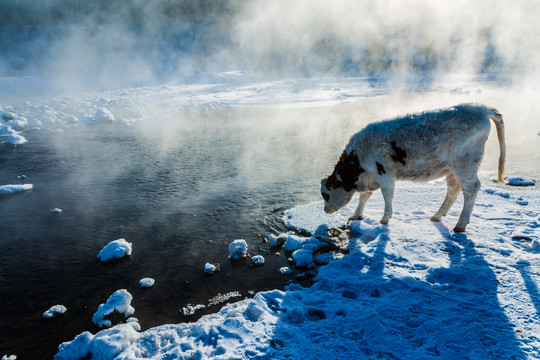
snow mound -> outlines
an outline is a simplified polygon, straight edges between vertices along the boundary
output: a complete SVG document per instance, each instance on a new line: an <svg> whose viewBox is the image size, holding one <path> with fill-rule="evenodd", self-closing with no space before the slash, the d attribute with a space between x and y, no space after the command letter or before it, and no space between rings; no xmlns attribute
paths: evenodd
<svg viewBox="0 0 540 360"><path fill-rule="evenodd" d="M128 291L124 289L118 290L110 296L105 304L101 304L98 308L92 319L93 323L101 327L110 327L112 324L110 320L105 319L105 317L111 314L116 311L117 312L122 313L127 317L131 316L135 310L131 305L132 296Z"/></svg>
<svg viewBox="0 0 540 360"><path fill-rule="evenodd" d="M229 249L230 253L229 258L232 260L238 260L244 258L247 254L247 242L242 239L238 239L233 241L230 245Z"/></svg>
<svg viewBox="0 0 540 360"><path fill-rule="evenodd" d="M97 360L113 359L139 338L140 325L135 321L128 321L127 323L117 325L108 329L103 330L94 335L87 331L80 334L73 340L69 342L65 342L60 345L58 353L54 357L55 360L68 360L85 359L89 358Z"/></svg>
<svg viewBox="0 0 540 360"><path fill-rule="evenodd" d="M265 262L265 260L263 256L261 255L256 255L251 258L253 265L259 266L263 265Z"/></svg>
<svg viewBox="0 0 540 360"><path fill-rule="evenodd" d="M17 133L10 133L12 134L8 134L7 140L5 142L16 145L24 144L27 142L26 138L21 135Z"/></svg>
<svg viewBox="0 0 540 360"><path fill-rule="evenodd" d="M95 114L94 117L94 121L100 123L115 122L116 120L115 116L113 115L111 111L106 108L101 108L97 109Z"/></svg>
<svg viewBox="0 0 540 360"><path fill-rule="evenodd" d="M146 277L146 278L141 279L139 282L140 287L146 287L144 288L152 287L154 285L155 281L154 279Z"/></svg>
<svg viewBox="0 0 540 360"><path fill-rule="evenodd" d="M132 251L132 244L126 241L126 240L122 238L117 240L112 241L108 244L101 250L97 256L100 261L105 262L114 259L118 259L131 255Z"/></svg>
<svg viewBox="0 0 540 360"><path fill-rule="evenodd" d="M61 305L54 305L45 312L44 311L43 317L46 318L51 318L62 314L66 312L67 310L67 308L65 306Z"/></svg>
<svg viewBox="0 0 540 360"><path fill-rule="evenodd" d="M22 184L20 185L1 185L0 188L0 195L3 194L11 194L13 193L25 191L33 189L33 185L31 184Z"/></svg>

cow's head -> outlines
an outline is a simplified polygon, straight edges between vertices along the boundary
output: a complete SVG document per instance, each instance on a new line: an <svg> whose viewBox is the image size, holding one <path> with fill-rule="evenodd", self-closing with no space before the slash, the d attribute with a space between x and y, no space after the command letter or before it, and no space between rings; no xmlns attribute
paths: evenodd
<svg viewBox="0 0 540 360"><path fill-rule="evenodd" d="M345 205L350 201L357 189L356 183L360 174L364 171L360 166L358 157L355 150L348 154L344 151L336 165L332 174L326 178L321 180L321 194L325 201L324 206L324 211L329 214L335 212Z"/></svg>

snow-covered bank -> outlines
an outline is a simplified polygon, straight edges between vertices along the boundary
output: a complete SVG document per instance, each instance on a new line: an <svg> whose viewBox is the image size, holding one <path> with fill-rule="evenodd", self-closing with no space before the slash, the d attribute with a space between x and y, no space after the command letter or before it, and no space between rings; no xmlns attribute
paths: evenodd
<svg viewBox="0 0 540 360"><path fill-rule="evenodd" d="M10 184L6 185L0 185L0 195L5 194L13 194L13 193L25 191L33 189L33 185L31 184Z"/></svg>
<svg viewBox="0 0 540 360"><path fill-rule="evenodd" d="M121 324L93 335L86 333L61 346L57 359L79 359L91 354L93 359L149 359L179 358L245 359L250 358L285 359L339 358L430 359L536 359L540 356L540 249L537 245L540 237L540 194L536 191L518 191L504 187L486 187L479 195L467 234L455 234L446 226L455 222L461 204L457 203L442 224L428 221L444 197L445 191L441 186L404 186L397 189L395 199L395 214L388 227L376 223L383 208L380 193L367 203L366 220L351 223L349 229L349 254L320 268L314 285L306 289L292 283L285 292L273 291L256 294L255 298L227 305L218 313L205 316L195 323L162 326L139 333L129 324ZM334 216L327 217L321 210L321 201L292 209L285 215L290 228L302 230L306 239L316 239L307 234L329 227L345 226L347 215L355 208L354 202ZM313 241L304 241L307 246L313 246Z"/></svg>
<svg viewBox="0 0 540 360"><path fill-rule="evenodd" d="M374 77L286 78L264 76L241 71L232 71L220 73L207 73L201 72L185 76L161 85L126 88L70 98L56 98L14 105L0 103L0 143L25 144L24 132L31 130L43 130L60 131L76 126L90 126L98 124L114 124L122 126L145 120L153 120L172 117L187 113L205 111L225 107L239 107L292 108L320 106L326 106L356 99L374 97L387 94L396 89L392 87L392 80L387 76ZM431 85L448 94L456 87L463 89L460 96L493 86L493 82L476 76L472 83L469 77L463 84L463 78L457 82ZM412 83L407 87L407 91L426 90L426 84ZM0 88L6 85L0 76Z"/></svg>

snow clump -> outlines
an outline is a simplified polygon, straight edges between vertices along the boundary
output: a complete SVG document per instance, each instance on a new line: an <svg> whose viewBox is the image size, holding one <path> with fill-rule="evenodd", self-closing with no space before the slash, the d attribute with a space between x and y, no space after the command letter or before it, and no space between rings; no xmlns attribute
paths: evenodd
<svg viewBox="0 0 540 360"><path fill-rule="evenodd" d="M17 356L15 355L4 355L1 360L16 360L17 358Z"/></svg>
<svg viewBox="0 0 540 360"><path fill-rule="evenodd" d="M287 267L281 267L279 270L282 275L290 275L294 272L293 271L291 268Z"/></svg>
<svg viewBox="0 0 540 360"><path fill-rule="evenodd" d="M61 305L55 305L53 306L45 312L43 313L43 317L46 318L51 318L62 314L66 312L67 310L67 308L65 306Z"/></svg>
<svg viewBox="0 0 540 360"><path fill-rule="evenodd" d="M217 269L215 265L208 263L206 263L204 267L204 272L209 275L212 275L216 270Z"/></svg>
<svg viewBox="0 0 540 360"><path fill-rule="evenodd" d="M247 251L247 244L245 240L241 239L236 239L238 240L234 240L230 245L230 249L229 247L230 253L229 258L232 260L238 260L243 258L246 257Z"/></svg>
<svg viewBox="0 0 540 360"><path fill-rule="evenodd" d="M261 255L257 255L252 257L252 261L254 265L263 265L265 261L264 257Z"/></svg>
<svg viewBox="0 0 540 360"><path fill-rule="evenodd" d="M132 295L128 291L124 289L118 290L110 296L105 304L101 304L98 308L92 319L93 323L101 327L110 327L112 324L110 320L105 319L105 317L116 311L124 314L126 318L130 316L134 313L135 309L131 305Z"/></svg>
<svg viewBox="0 0 540 360"><path fill-rule="evenodd" d="M311 250L305 249L301 249L294 252L293 251L292 257L295 263L295 266L301 268L305 268L310 269L314 267L313 258L313 253Z"/></svg>
<svg viewBox="0 0 540 360"><path fill-rule="evenodd" d="M146 278L141 279L139 282L140 287L146 287L144 288L152 287L154 285L155 281L154 279L146 277Z"/></svg>
<svg viewBox="0 0 540 360"><path fill-rule="evenodd" d="M132 251L132 243L127 242L125 239L122 238L117 240L112 241L108 244L101 250L97 256L100 261L104 262L108 261L112 259L118 259L131 255Z"/></svg>
<svg viewBox="0 0 540 360"><path fill-rule="evenodd" d="M56 208L52 208L50 211L51 213L56 214L60 214L62 211L62 209Z"/></svg>

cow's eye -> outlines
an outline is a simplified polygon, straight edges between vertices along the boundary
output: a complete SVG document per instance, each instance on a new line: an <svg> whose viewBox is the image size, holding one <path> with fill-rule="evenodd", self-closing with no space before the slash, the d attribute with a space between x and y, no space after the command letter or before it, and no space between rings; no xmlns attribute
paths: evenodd
<svg viewBox="0 0 540 360"><path fill-rule="evenodd" d="M327 202L329 202L330 197L329 194L325 193L322 193L322 195L323 199Z"/></svg>

